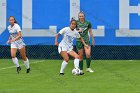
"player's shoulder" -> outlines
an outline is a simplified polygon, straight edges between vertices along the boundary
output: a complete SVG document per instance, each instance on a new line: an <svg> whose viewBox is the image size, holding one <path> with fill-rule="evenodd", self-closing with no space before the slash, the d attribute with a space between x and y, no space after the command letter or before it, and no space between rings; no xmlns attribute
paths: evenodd
<svg viewBox="0 0 140 93"><path fill-rule="evenodd" d="M74 32L79 34L77 30L78 29L74 29Z"/></svg>
<svg viewBox="0 0 140 93"><path fill-rule="evenodd" d="M65 27L60 30L68 30L69 28L70 27Z"/></svg>
<svg viewBox="0 0 140 93"><path fill-rule="evenodd" d="M77 24L80 24L81 23L80 20L76 20Z"/></svg>
<svg viewBox="0 0 140 93"><path fill-rule="evenodd" d="M10 29L11 27L11 25L10 25L6 28Z"/></svg>
<svg viewBox="0 0 140 93"><path fill-rule="evenodd" d="M70 27L65 27L62 29L66 32L70 30Z"/></svg>
<svg viewBox="0 0 140 93"><path fill-rule="evenodd" d="M63 34L67 32L68 30L69 32L69 28L67 27L62 28L59 32L61 34Z"/></svg>
<svg viewBox="0 0 140 93"><path fill-rule="evenodd" d="M21 27L16 23L13 25L16 27Z"/></svg>
<svg viewBox="0 0 140 93"><path fill-rule="evenodd" d="M65 30L71 29L69 27L65 27L62 29L67 29Z"/></svg>
<svg viewBox="0 0 140 93"><path fill-rule="evenodd" d="M78 32L76 28L75 27L74 31Z"/></svg>
<svg viewBox="0 0 140 93"><path fill-rule="evenodd" d="M78 20L76 20L76 22L81 22Z"/></svg>
<svg viewBox="0 0 140 93"><path fill-rule="evenodd" d="M86 23L91 24L90 21L86 20L85 21Z"/></svg>

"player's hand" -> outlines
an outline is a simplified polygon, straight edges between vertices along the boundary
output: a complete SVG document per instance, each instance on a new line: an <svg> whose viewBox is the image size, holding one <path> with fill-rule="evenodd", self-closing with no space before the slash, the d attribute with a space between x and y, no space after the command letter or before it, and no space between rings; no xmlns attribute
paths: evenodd
<svg viewBox="0 0 140 93"><path fill-rule="evenodd" d="M8 40L6 43L7 45L12 42L15 42L15 40Z"/></svg>
<svg viewBox="0 0 140 93"><path fill-rule="evenodd" d="M14 38L13 40L10 40L10 42L15 42Z"/></svg>
<svg viewBox="0 0 140 93"><path fill-rule="evenodd" d="M55 45L58 46L58 42L55 42Z"/></svg>
<svg viewBox="0 0 140 93"><path fill-rule="evenodd" d="M79 28L78 32L81 33L82 32L82 28Z"/></svg>
<svg viewBox="0 0 140 93"><path fill-rule="evenodd" d="M10 43L9 39L6 43L8 45Z"/></svg>
<svg viewBox="0 0 140 93"><path fill-rule="evenodd" d="M90 47L86 44L85 43L84 47L88 48Z"/></svg>

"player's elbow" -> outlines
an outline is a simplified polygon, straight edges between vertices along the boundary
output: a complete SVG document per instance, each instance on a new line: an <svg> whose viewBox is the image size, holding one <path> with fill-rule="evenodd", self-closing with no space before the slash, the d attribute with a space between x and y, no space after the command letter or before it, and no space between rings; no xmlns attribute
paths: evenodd
<svg viewBox="0 0 140 93"><path fill-rule="evenodd" d="M57 39L59 36L59 32L56 36Z"/></svg>
<svg viewBox="0 0 140 93"><path fill-rule="evenodd" d="M23 36L20 34L19 33L18 38L21 38Z"/></svg>

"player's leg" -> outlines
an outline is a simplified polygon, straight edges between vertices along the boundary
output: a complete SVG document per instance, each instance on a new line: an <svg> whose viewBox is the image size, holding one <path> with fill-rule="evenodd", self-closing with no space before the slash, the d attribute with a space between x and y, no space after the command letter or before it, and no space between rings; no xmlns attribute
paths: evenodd
<svg viewBox="0 0 140 93"><path fill-rule="evenodd" d="M86 56L87 69L88 72L95 72L90 68L91 60L91 46L87 47L84 47L85 52Z"/></svg>
<svg viewBox="0 0 140 93"><path fill-rule="evenodd" d="M20 67L19 66L18 60L16 56L17 48L11 48L11 55L13 62L16 66L16 67Z"/></svg>
<svg viewBox="0 0 140 93"><path fill-rule="evenodd" d="M27 70L26 73L29 73L30 71L29 61L26 55L26 50L24 45L23 47L19 49L20 53L21 56L24 61L25 66Z"/></svg>
<svg viewBox="0 0 140 93"><path fill-rule="evenodd" d="M67 51L61 51L60 54L62 56L63 60L62 65L61 63L60 75L64 75L64 71L67 65L69 60L69 55L68 57Z"/></svg>
<svg viewBox="0 0 140 93"><path fill-rule="evenodd" d="M77 70L79 67L79 55L74 51L72 50L68 52L69 55L75 58L74 61L74 66Z"/></svg>
<svg viewBox="0 0 140 93"><path fill-rule="evenodd" d="M84 49L82 49L78 50L78 52L80 61L79 62L80 72L83 73L83 61Z"/></svg>
<svg viewBox="0 0 140 93"><path fill-rule="evenodd" d="M11 55L13 63L16 65L17 69L17 72L18 74L21 69L20 64L19 66L18 60L16 56L17 48L12 45L11 48Z"/></svg>
<svg viewBox="0 0 140 93"><path fill-rule="evenodd" d="M83 59L84 49L84 45L79 41L76 42L76 47L78 51L80 61L79 62L80 71L81 75L84 74L83 71Z"/></svg>

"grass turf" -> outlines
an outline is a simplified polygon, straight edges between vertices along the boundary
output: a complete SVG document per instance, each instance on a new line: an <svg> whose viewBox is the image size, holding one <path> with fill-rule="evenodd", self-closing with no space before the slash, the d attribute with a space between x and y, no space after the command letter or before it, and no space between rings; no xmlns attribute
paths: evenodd
<svg viewBox="0 0 140 93"><path fill-rule="evenodd" d="M59 76L59 71L61 64L61 60L30 60L31 66L31 72L30 74L26 74L24 65L20 66L22 67L22 70L19 75L15 73L16 68L12 66L14 66L11 60L9 59L0 59L0 93L140 93L140 64L139 60L127 61L129 60L97 60L92 63L92 65L95 71L94 73L89 73L85 72L85 75L81 76L74 76L70 73L73 67L73 63L71 60L67 67L65 71L65 75L63 76ZM24 64L23 63L20 59L20 64ZM84 65L85 67L85 62Z"/></svg>

